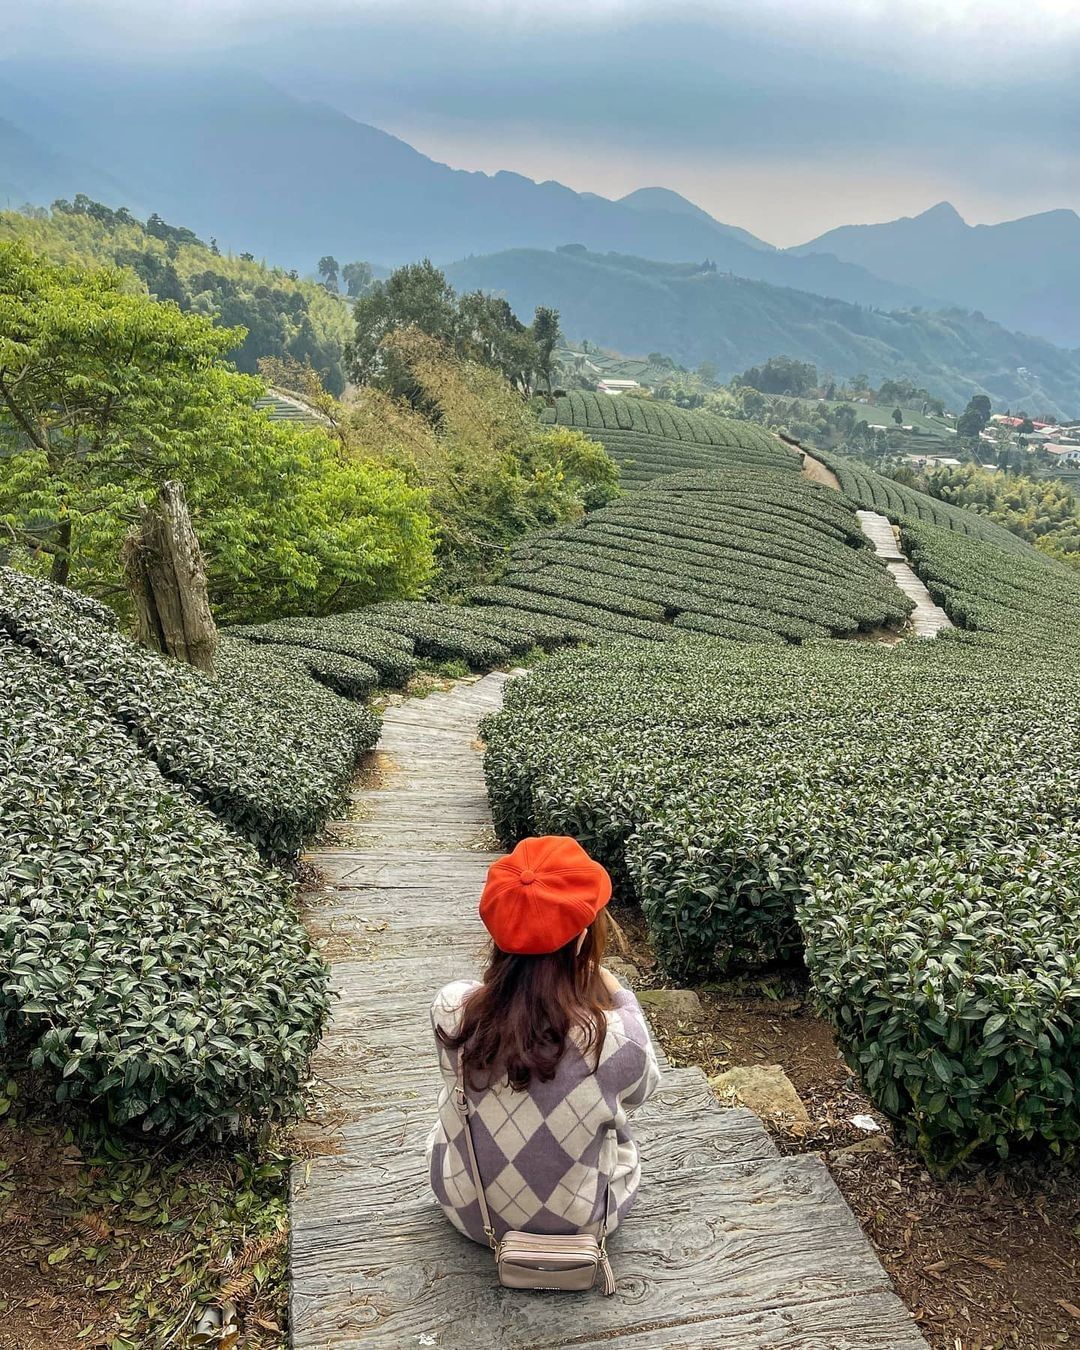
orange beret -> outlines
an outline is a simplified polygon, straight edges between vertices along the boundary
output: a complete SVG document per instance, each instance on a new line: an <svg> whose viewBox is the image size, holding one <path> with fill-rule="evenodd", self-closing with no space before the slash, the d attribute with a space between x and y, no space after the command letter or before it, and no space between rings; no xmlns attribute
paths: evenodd
<svg viewBox="0 0 1080 1350"><path fill-rule="evenodd" d="M546 836L523 839L511 853L495 861L489 869L478 911L498 950L511 954L534 955L554 953L590 925L611 897L612 885L609 875L572 837Z"/></svg>

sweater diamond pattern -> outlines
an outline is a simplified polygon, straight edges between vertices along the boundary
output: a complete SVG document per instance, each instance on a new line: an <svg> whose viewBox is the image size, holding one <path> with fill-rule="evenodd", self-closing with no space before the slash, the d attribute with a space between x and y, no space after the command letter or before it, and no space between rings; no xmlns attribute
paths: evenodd
<svg viewBox="0 0 1080 1350"><path fill-rule="evenodd" d="M497 1236L512 1228L541 1233L598 1232L605 1213L606 1179L611 1180L612 1230L632 1206L640 1180L640 1160L628 1123L629 1115L655 1091L661 1079L644 1018L632 992L621 990L607 1016L607 1030L598 1068L594 1051L585 1053L574 1043L568 1047L551 1082L531 1084L525 1092L514 1092L505 1082L469 1095L475 1148ZM436 1037L442 1081L437 1120L428 1139L429 1172L435 1198L456 1228L478 1242L486 1242L464 1140L463 1121L454 1099L457 1066ZM458 981L440 990L431 1009L432 1025L453 1034L459 1025L463 1001L477 986L475 981Z"/></svg>

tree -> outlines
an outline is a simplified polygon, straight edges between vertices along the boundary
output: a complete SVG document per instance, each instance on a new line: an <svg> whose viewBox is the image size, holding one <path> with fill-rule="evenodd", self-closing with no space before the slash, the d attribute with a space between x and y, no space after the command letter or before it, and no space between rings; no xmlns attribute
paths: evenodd
<svg viewBox="0 0 1080 1350"><path fill-rule="evenodd" d="M345 282L347 293L351 298L356 298L366 293L373 284L373 272L369 263L360 261L346 263L342 269L342 278Z"/></svg>
<svg viewBox="0 0 1080 1350"><path fill-rule="evenodd" d="M895 407L892 413L892 419L899 428L903 423L903 410L899 407Z"/></svg>
<svg viewBox="0 0 1080 1350"><path fill-rule="evenodd" d="M523 395L531 392L539 372L550 388L559 329L557 312L540 306L530 327L520 322L506 300L477 290L458 297L441 272L426 260L396 269L386 281L374 283L354 306L354 336L346 351L346 365L353 382L362 385L374 385L419 405L424 397L408 366L401 362L399 349L387 340L394 333L413 330L439 342L463 359L494 368Z"/></svg>
<svg viewBox="0 0 1080 1350"><path fill-rule="evenodd" d="M327 291L335 294L339 292L339 265L336 259L331 255L325 255L318 261L318 274L324 287Z"/></svg>
<svg viewBox="0 0 1080 1350"><path fill-rule="evenodd" d="M427 258L421 262L396 269L386 281L376 283L354 306L354 335L345 352L346 368L353 381L361 385L375 384L406 397L415 393L415 384L408 372L383 345L384 339L394 331L413 328L454 348L459 326L459 316L455 295L442 273Z"/></svg>
<svg viewBox="0 0 1080 1350"><path fill-rule="evenodd" d="M343 407L343 434L354 455L373 456L404 471L410 481L427 489L438 530L439 594L452 594L497 572L508 546L531 531L580 517L585 509L603 504L617 493L618 469L605 451L574 428L539 425L530 405L491 367L459 357L448 346L412 328L392 332L386 339L387 355L406 369L418 395L415 407L373 385L359 391L354 401Z"/></svg>
<svg viewBox="0 0 1080 1350"><path fill-rule="evenodd" d="M768 394L783 394L801 396L817 388L818 374L815 366L784 356L770 358L762 367L752 367L735 377L732 382L733 386L748 386Z"/></svg>
<svg viewBox="0 0 1080 1350"><path fill-rule="evenodd" d="M541 306L536 309L532 325L532 335L535 346L537 373L544 379L549 397L552 397L552 381L555 362L555 351L560 338L559 314L557 310Z"/></svg>
<svg viewBox="0 0 1080 1350"><path fill-rule="evenodd" d="M956 428L958 437L976 441L990 420L991 405L989 398L984 395L975 395L970 400L965 410L957 420Z"/></svg>
<svg viewBox="0 0 1080 1350"><path fill-rule="evenodd" d="M326 432L272 423L252 405L265 386L223 364L244 333L130 291L130 280L117 270L83 271L39 260L22 245L0 244L0 443L8 449L0 482L0 528L59 583L71 580L122 605L119 548L143 502L171 479L185 483L196 529L206 551L211 599L220 619L241 620L295 613L324 613L376 599L417 593L433 567L433 542L423 496L392 469L346 459Z"/></svg>

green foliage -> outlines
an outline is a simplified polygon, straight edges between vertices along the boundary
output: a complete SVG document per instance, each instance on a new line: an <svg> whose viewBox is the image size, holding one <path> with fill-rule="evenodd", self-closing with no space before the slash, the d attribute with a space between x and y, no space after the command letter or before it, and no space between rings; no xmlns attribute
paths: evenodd
<svg viewBox="0 0 1080 1350"><path fill-rule="evenodd" d="M1080 1056L1080 874L1080 833L1075 822L1016 840L973 838L961 850L937 850L925 856L877 863L845 878L817 877L801 910L807 961L820 999L836 1026L841 1044L879 1104L902 1123L909 1139L927 1158L949 1165L984 1147L1005 1155L1018 1144L1040 1141L1062 1152L1080 1142L1080 1120L1075 1077Z"/></svg>
<svg viewBox="0 0 1080 1350"><path fill-rule="evenodd" d="M346 654L277 647L268 652L224 636L220 646L216 681L185 665L164 660L131 642L71 592L0 569L0 633L32 650L43 663L61 669L151 758L163 774L266 852L293 854L339 804L359 755L377 741L379 722L369 709L338 696L361 698L375 685L379 673L371 666Z"/></svg>
<svg viewBox="0 0 1080 1350"><path fill-rule="evenodd" d="M396 269L387 280L371 284L354 304L354 334L346 349L346 364L350 377L360 385L372 384L422 406L426 391L416 383L411 365L399 347L386 342L392 334L413 330L435 341L461 359L490 367L523 394L531 391L540 380L550 390L559 326L557 311L538 306L532 325L526 326L516 316L506 300L478 290L457 297L442 272L426 259Z"/></svg>
<svg viewBox="0 0 1080 1350"><path fill-rule="evenodd" d="M805 395L818 387L818 373L815 365L785 356L770 357L761 367L752 367L734 377L732 384L739 386L748 386L768 394Z"/></svg>
<svg viewBox="0 0 1080 1350"><path fill-rule="evenodd" d="M80 195L72 202L57 202L48 218L0 211L0 240L19 240L49 259L86 268L105 265L126 268L131 286L161 300L175 302L181 309L216 319L225 326L240 329L229 355L241 371L254 374L260 357L292 358L312 365L330 391L339 395L344 388L343 349L349 334L349 309L325 289L278 268L258 263L248 254L235 259L215 253L190 230L169 225L155 214L143 225L125 210L115 211Z"/></svg>
<svg viewBox="0 0 1080 1350"><path fill-rule="evenodd" d="M928 469L918 481L918 486L935 498L992 520L1049 555L1075 564L1080 562L1080 506L1072 489L1060 481L1035 479L1024 473L990 472L973 463L957 466Z"/></svg>
<svg viewBox="0 0 1080 1350"><path fill-rule="evenodd" d="M9 1062L24 1061L53 1079L59 1101L95 1102L114 1122L182 1136L240 1119L278 1116L296 1108L308 1056L321 1032L327 1006L325 973L293 909L289 882L262 864L253 850L183 791L171 786L99 700L69 671L0 635L0 815L6 824L0 848L0 1029Z"/></svg>
<svg viewBox="0 0 1080 1350"><path fill-rule="evenodd" d="M418 591L432 569L432 542L423 494L384 466L353 461L322 431L271 423L251 406L263 386L224 367L221 359L238 335L196 315L124 290L119 273L54 266L33 257L22 245L0 245L0 436L11 442L0 492L0 521L32 555L51 559L51 576L114 597L120 595L118 554L138 501L171 477L184 482L201 543L208 556L211 597L220 618L231 619L294 612L319 612Z"/></svg>
<svg viewBox="0 0 1080 1350"><path fill-rule="evenodd" d="M1069 655L1028 659L965 639L882 647L820 643L798 648L699 642L627 643L556 657L507 688L505 710L485 722L485 768L497 829L506 846L529 833L569 833L611 869L621 891L641 903L660 959L679 978L700 978L796 956L803 935L821 1003L878 1106L902 1121L926 1158L945 1165L988 1143L1002 1152L1033 1139L1062 1146L1080 1138L1080 1116L1071 1077L1076 1051L1075 1013L1080 992L1074 871L1079 864L1072 733L1080 722L1075 626ZM953 548L991 549L936 531Z"/></svg>
<svg viewBox="0 0 1080 1350"><path fill-rule="evenodd" d="M539 425L531 409L497 372L482 364L457 358L445 345L414 330L389 334L384 344L416 392L424 414L376 389L362 390L354 403L339 410L339 426L349 453L358 459L373 457L404 472L409 481L425 488L439 532L437 592L447 596L496 572L509 546L533 531L580 518L586 509L603 504L617 493L618 469L602 448L574 429Z"/></svg>

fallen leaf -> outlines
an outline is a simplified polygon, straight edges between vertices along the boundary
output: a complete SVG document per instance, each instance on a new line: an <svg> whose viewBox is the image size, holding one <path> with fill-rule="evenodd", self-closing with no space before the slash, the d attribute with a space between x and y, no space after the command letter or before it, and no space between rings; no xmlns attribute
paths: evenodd
<svg viewBox="0 0 1080 1350"><path fill-rule="evenodd" d="M1056 1303L1073 1318L1080 1319L1080 1308L1068 1301L1063 1299L1056 1299Z"/></svg>

